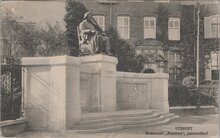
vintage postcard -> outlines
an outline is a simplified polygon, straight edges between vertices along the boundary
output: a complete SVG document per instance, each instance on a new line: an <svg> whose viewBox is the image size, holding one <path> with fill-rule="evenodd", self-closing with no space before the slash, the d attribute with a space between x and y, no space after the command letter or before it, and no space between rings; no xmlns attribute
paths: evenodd
<svg viewBox="0 0 220 138"><path fill-rule="evenodd" d="M0 4L1 62L1 108L0 137L44 138L55 137L110 138L183 138L219 138L218 118L219 106L218 98L219 92L219 80L220 58L219 46L220 34L220 0L2 0Z"/></svg>

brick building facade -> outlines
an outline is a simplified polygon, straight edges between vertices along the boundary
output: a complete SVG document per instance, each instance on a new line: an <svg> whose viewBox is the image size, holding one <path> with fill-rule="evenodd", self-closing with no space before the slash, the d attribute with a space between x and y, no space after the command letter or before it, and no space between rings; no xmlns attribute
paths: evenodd
<svg viewBox="0 0 220 138"><path fill-rule="evenodd" d="M152 69L156 72L165 72L169 73L170 81L175 81L182 80L182 63L184 51L183 47L184 43L182 38L184 34L183 28L188 25L183 23L186 20L183 17L184 12L188 7L192 7L191 20L193 23L190 29L192 29L197 28L197 3L192 0L164 0L160 1L152 0L99 0L95 1L85 0L80 0L93 14L103 28L108 29L111 25L118 30L122 38L123 38L136 47L137 54L148 55L146 58L153 57L152 55L157 55L153 61L146 61L145 68L148 69ZM201 18L204 31L203 30L201 36L206 41L216 41L213 39L219 38L220 29L218 1L199 1L201 13ZM214 80L218 79L219 71L219 56L217 51L210 55L212 60L210 60L209 65L205 71L205 80ZM196 47L196 29L195 30L193 41L189 42L189 46ZM162 56L164 63L161 64L157 59ZM167 30L163 32L164 25ZM162 49L163 53L157 53ZM194 49L194 53L196 56L196 50ZM162 14L163 10L166 14ZM163 36L163 39L158 38ZM165 22L167 23L161 23L161 21Z"/></svg>
<svg viewBox="0 0 220 138"><path fill-rule="evenodd" d="M118 29L120 36L126 40L132 45L138 47L137 54L146 54L144 55L156 54L157 56L152 64L147 62L145 66L146 69L150 68L157 72L165 72L169 73L171 81L181 80L182 72L182 53L184 53L183 45L185 44L183 39L186 31L190 32L191 30L196 28L196 16L197 4L192 0L77 0L84 4L86 8L92 12L95 18L101 27L106 30L111 26ZM13 9L18 16L22 16L26 21L39 23L46 22L54 23L58 21L65 30L65 23L63 20L65 13L65 0L61 1L8 1L4 1L2 5L11 10ZM220 37L220 33L219 2L216 0L199 0L201 11L202 29L205 33L200 34L205 41L214 41ZM213 58L208 64L208 66L205 71L205 80L219 79L214 76L219 75L219 52L214 50L212 55L207 55ZM189 27L184 23L183 15L187 8L188 7L192 7L191 14L188 18L194 23ZM196 33L194 33L194 37L192 41L189 41L189 46L195 47L196 43L195 39L196 37ZM160 56L163 65L157 60ZM146 47L159 47L155 49L147 48ZM144 49L141 49L140 46L145 47ZM29 16L31 15L37 15L35 16ZM187 26L189 30L186 30Z"/></svg>
<svg viewBox="0 0 220 138"><path fill-rule="evenodd" d="M99 1L85 0L80 0L86 7L86 8L92 12L94 16L103 16L105 19L105 29L109 28L111 26L118 28L120 18L125 18L124 20L128 21L128 36L123 36L122 34L122 38L126 39L129 42L134 45L136 41L137 41L144 38L144 20L149 20L154 22L152 27L156 27L156 19L158 16L158 8L161 3L159 3L152 1L127 1L123 0L113 1L106 1L97 0ZM181 5L177 2L172 2L172 4L167 3L162 5L168 6L169 14L170 17L180 17L181 15ZM156 39L156 35L154 34L153 36L149 36L149 38L152 38ZM156 33L156 31L153 32Z"/></svg>

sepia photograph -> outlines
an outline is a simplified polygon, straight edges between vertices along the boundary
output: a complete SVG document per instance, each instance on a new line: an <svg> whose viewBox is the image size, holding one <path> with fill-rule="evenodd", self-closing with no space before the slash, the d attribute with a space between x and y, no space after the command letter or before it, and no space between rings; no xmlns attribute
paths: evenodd
<svg viewBox="0 0 220 138"><path fill-rule="evenodd" d="M31 138L219 138L219 98L220 42L220 0L215 0L0 0L0 64L1 79L0 110L0 137Z"/></svg>

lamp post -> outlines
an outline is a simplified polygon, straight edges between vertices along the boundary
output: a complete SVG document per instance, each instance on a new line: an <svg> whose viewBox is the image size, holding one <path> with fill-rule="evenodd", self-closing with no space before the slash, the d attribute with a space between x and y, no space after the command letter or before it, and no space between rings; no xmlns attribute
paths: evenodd
<svg viewBox="0 0 220 138"><path fill-rule="evenodd" d="M200 62L199 57L200 59L199 54L199 42L200 36L199 35L200 29L199 25L200 27L200 6L198 2L197 5L197 9L198 7L197 16L197 52L196 67L196 87L199 88L199 60Z"/></svg>
<svg viewBox="0 0 220 138"><path fill-rule="evenodd" d="M199 52L199 48L200 42L199 44L200 40L199 42L200 36L200 5L198 1L197 3L197 48L195 49L197 49L196 53L197 51L196 58L196 87L195 92L197 96L197 100L196 105L197 109L196 107L196 114L199 114L200 106L200 100L199 85L199 62L200 62L199 58L200 58Z"/></svg>

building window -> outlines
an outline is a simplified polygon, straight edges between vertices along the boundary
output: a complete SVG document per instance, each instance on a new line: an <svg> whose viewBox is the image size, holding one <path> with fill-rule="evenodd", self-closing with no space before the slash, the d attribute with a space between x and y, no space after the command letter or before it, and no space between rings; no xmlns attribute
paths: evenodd
<svg viewBox="0 0 220 138"><path fill-rule="evenodd" d="M169 18L168 23L168 36L169 40L180 40L180 18Z"/></svg>
<svg viewBox="0 0 220 138"><path fill-rule="evenodd" d="M181 80L182 79L181 68L176 68L176 80Z"/></svg>
<svg viewBox="0 0 220 138"><path fill-rule="evenodd" d="M151 38L156 39L156 17L144 17L144 38Z"/></svg>
<svg viewBox="0 0 220 138"><path fill-rule="evenodd" d="M211 37L214 38L219 38L220 34L220 16L213 16L215 17L211 17Z"/></svg>
<svg viewBox="0 0 220 138"><path fill-rule="evenodd" d="M174 68L169 68L169 81L174 81Z"/></svg>
<svg viewBox="0 0 220 138"><path fill-rule="evenodd" d="M174 53L170 52L169 54L169 58L168 61L169 59L168 63L169 61L169 66L174 66L175 65L174 60Z"/></svg>
<svg viewBox="0 0 220 138"><path fill-rule="evenodd" d="M117 26L118 30L119 34L120 34L121 38L126 39L130 39L130 17L126 16L119 16L118 19L118 28Z"/></svg>
<svg viewBox="0 0 220 138"><path fill-rule="evenodd" d="M105 31L105 16L93 16L96 21L103 31Z"/></svg>
<svg viewBox="0 0 220 138"><path fill-rule="evenodd" d="M180 53L169 52L168 58L169 74L170 75L169 78L170 78L169 81L181 81L182 79L182 72L181 68L182 64L182 57Z"/></svg>
<svg viewBox="0 0 220 138"><path fill-rule="evenodd" d="M169 55L168 60L170 68L171 67L175 67L173 66L178 67L180 68L182 63L182 57L180 53L169 52L169 53L168 57Z"/></svg>
<svg viewBox="0 0 220 138"><path fill-rule="evenodd" d="M219 63L220 65L219 58L219 52L212 52L211 55L211 79L214 80L219 80Z"/></svg>
<svg viewBox="0 0 220 138"><path fill-rule="evenodd" d="M176 53L175 56L175 64L177 67L181 67L182 61L182 56L178 53Z"/></svg>
<svg viewBox="0 0 220 138"><path fill-rule="evenodd" d="M206 17L204 19L204 32L205 38L220 38L220 16L218 15L212 15L214 16Z"/></svg>

